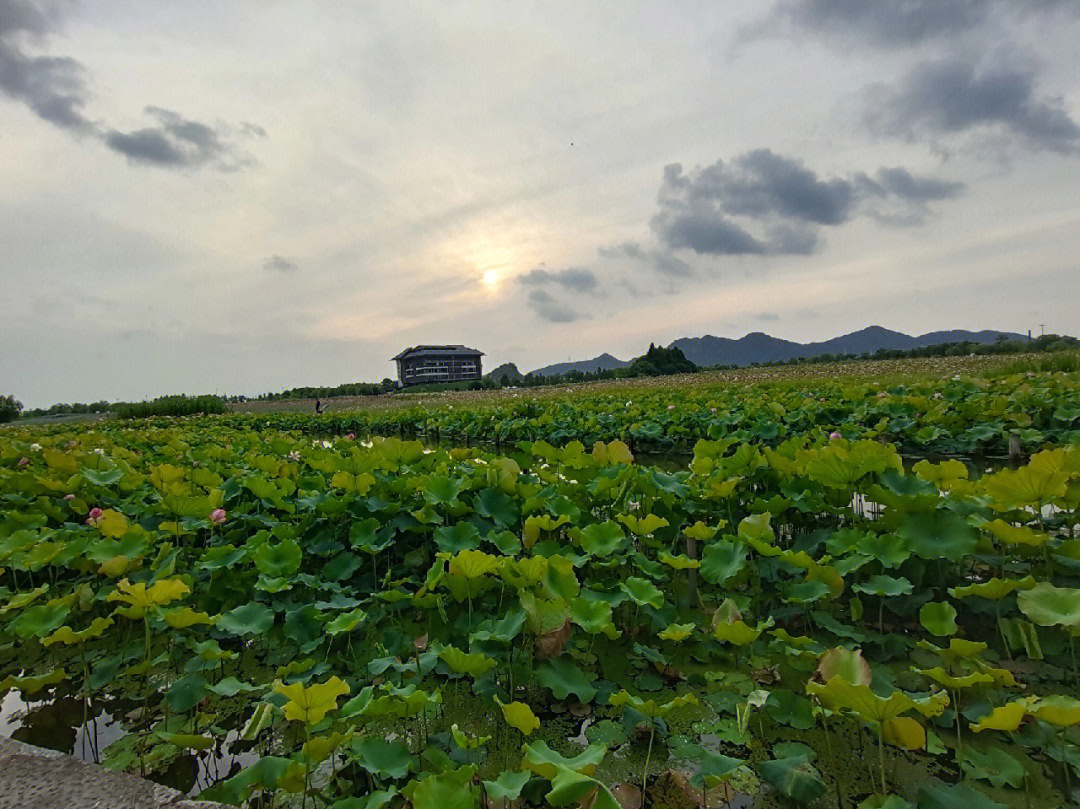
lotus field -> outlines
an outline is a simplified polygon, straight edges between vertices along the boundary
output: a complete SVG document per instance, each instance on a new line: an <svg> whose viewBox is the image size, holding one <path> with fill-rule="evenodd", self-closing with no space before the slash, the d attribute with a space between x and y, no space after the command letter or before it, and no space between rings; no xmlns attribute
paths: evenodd
<svg viewBox="0 0 1080 809"><path fill-rule="evenodd" d="M506 429L498 452L343 431L373 424L373 416L230 416L6 430L0 434L0 731L33 741L44 724L62 727L60 749L218 801L242 806L451 809L785 806L930 808L1068 805L1080 780L1080 538L1076 534L1080 481L1076 377L1049 374L992 380L963 378L871 389L865 382L710 393L639 391L623 410L589 399L553 398ZM988 471L985 462L903 458L897 448L998 447L1014 429L1033 453L1016 467ZM705 431L688 464L673 472L636 462L628 441L642 442L646 429L679 442ZM513 403L457 413L473 436L484 417L503 431ZM453 410L433 414L446 434Z"/></svg>

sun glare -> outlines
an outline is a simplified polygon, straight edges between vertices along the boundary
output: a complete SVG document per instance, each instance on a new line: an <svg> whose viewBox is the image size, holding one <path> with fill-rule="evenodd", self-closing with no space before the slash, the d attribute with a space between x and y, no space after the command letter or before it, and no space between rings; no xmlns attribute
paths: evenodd
<svg viewBox="0 0 1080 809"><path fill-rule="evenodd" d="M499 280L499 274L495 269L484 271L482 278L482 281L485 287L490 290L495 288Z"/></svg>

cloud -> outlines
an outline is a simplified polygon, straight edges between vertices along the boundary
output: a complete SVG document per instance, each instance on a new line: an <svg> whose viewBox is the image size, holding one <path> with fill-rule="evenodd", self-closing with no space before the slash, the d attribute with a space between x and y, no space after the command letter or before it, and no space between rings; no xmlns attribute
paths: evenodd
<svg viewBox="0 0 1080 809"><path fill-rule="evenodd" d="M787 30L808 31L847 42L869 43L892 48L908 47L926 42L955 37L985 24L993 12L998 11L1018 17L1032 13L1063 9L1075 12L1077 4L1072 0L780 0L763 20L743 32L751 37Z"/></svg>
<svg viewBox="0 0 1080 809"><path fill-rule="evenodd" d="M864 121L871 132L880 136L908 138L946 136L973 130L1005 132L1033 151L1044 149L1061 153L1076 152L1080 147L1080 126L1069 116L1059 99L1041 98L1036 95L1034 69L1000 67L978 70L971 64L956 59L919 64L904 76L896 86L877 84L864 90Z"/></svg>
<svg viewBox="0 0 1080 809"><path fill-rule="evenodd" d="M170 168L194 168L206 165L212 165L223 170L234 170L252 164L252 159L241 152L236 145L227 141L229 130L223 126L213 128L205 124L185 118L173 111L151 106L144 111L158 120L158 125L126 133L111 129L103 135L106 145L134 162Z"/></svg>
<svg viewBox="0 0 1080 809"><path fill-rule="evenodd" d="M753 319L758 321L775 322L780 319L778 314L773 312L761 312L753 315Z"/></svg>
<svg viewBox="0 0 1080 809"><path fill-rule="evenodd" d="M573 268L557 271L550 271L541 268L537 268L517 277L519 283L536 286L553 283L562 286L567 289L579 292L592 292L597 289L598 283L595 274L587 269Z"/></svg>
<svg viewBox="0 0 1080 809"><path fill-rule="evenodd" d="M293 261L279 255L275 254L264 260L262 267L267 270L283 272L291 272L296 270L298 265Z"/></svg>
<svg viewBox="0 0 1080 809"><path fill-rule="evenodd" d="M675 277L690 277L695 273L691 267L668 250L643 249L637 242L624 242L618 245L598 247L598 253L604 258L619 258L626 257L647 262L658 272L663 275Z"/></svg>
<svg viewBox="0 0 1080 809"><path fill-rule="evenodd" d="M179 113L153 106L146 107L145 112L157 120L156 125L125 132L92 121L82 112L90 97L86 69L77 60L64 57L26 55L23 47L26 40L40 45L55 31L60 19L59 7L42 5L25 0L0 0L0 93L25 104L42 119L74 134L96 136L110 149L124 155L133 163L170 168L196 168L209 165L222 170L233 170L254 164L230 139L230 129L224 125L212 126L185 118ZM255 124L244 123L239 132L246 136L265 136L265 130Z"/></svg>
<svg viewBox="0 0 1080 809"><path fill-rule="evenodd" d="M529 291L527 301L530 308L543 318L551 322L562 323L572 322L584 316L556 299L544 289L535 288Z"/></svg>
<svg viewBox="0 0 1080 809"><path fill-rule="evenodd" d="M22 44L25 40L42 41L55 23L55 15L27 0L0 0L0 93L25 104L41 118L62 128L78 133L91 131L93 127L82 111L89 96L83 67L74 59L43 56L29 56L23 51Z"/></svg>
<svg viewBox="0 0 1080 809"><path fill-rule="evenodd" d="M847 178L822 178L800 161L762 148L743 154L726 164L721 161L686 175L679 163L665 167L659 197L660 210L649 222L662 243L672 250L688 249L703 255L809 255L817 247L819 228L838 226L863 213L888 221L891 216L920 220L929 212L927 202L955 197L963 188L962 184L913 176L903 168L881 168L874 179L862 172ZM748 223L756 223L759 234L750 231Z"/></svg>

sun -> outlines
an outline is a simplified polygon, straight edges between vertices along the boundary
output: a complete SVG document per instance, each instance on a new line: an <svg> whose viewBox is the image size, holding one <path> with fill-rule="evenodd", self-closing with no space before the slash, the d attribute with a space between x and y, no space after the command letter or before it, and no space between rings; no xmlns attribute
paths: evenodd
<svg viewBox="0 0 1080 809"><path fill-rule="evenodd" d="M499 275L497 270L492 269L484 272L482 276L482 282L487 289L493 289L497 286L499 279Z"/></svg>

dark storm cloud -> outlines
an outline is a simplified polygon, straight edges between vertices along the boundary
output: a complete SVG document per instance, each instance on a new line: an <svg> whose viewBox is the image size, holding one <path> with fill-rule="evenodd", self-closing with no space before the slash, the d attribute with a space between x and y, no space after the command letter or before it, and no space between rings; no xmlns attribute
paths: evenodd
<svg viewBox="0 0 1080 809"><path fill-rule="evenodd" d="M1018 16L1037 12L1061 9L1075 13L1079 5L1073 0L780 0L766 18L747 32L756 35L787 28L809 31L849 41L868 42L889 47L903 47L959 35L983 25L995 10Z"/></svg>
<svg viewBox="0 0 1080 809"><path fill-rule="evenodd" d="M527 299L528 305L541 317L551 322L562 323L572 322L584 316L557 299L541 287L530 290Z"/></svg>
<svg viewBox="0 0 1080 809"><path fill-rule="evenodd" d="M297 269L297 264L291 260L276 254L275 254L264 260L262 267L267 270L282 272L291 272Z"/></svg>
<svg viewBox="0 0 1080 809"><path fill-rule="evenodd" d="M75 59L44 56L30 56L25 53L23 45L27 40L39 42L48 34L55 20L55 14L43 7L25 0L0 0L0 93L25 104L44 120L74 132L92 131L92 125L82 112L88 96L84 69Z"/></svg>
<svg viewBox="0 0 1080 809"><path fill-rule="evenodd" d="M228 132L224 127L213 128L205 124L184 118L176 112L155 107L147 107L145 112L158 120L157 125L128 132L110 130L103 134L106 146L126 156L131 162L174 168L192 168L210 164L226 171L250 165L251 160L243 155L234 144L227 140Z"/></svg>
<svg viewBox="0 0 1080 809"><path fill-rule="evenodd" d="M761 148L740 156L726 164L721 161L687 175L679 164L666 166L659 196L660 211L651 219L651 226L663 244L670 249L690 249L699 254L722 255L809 254L816 248L819 228L838 226L863 213L887 221L892 217L922 218L928 213L927 202L955 197L962 190L962 184L915 176L901 168L881 168L874 179L862 172L847 178L823 178L797 160ZM762 235L756 235L745 225L747 221L758 224Z"/></svg>
<svg viewBox="0 0 1080 809"><path fill-rule="evenodd" d="M554 283L567 289L579 292L591 292L597 289L597 280L595 274L588 269L570 268L559 271L550 271L538 268L517 277L519 283L536 286Z"/></svg>
<svg viewBox="0 0 1080 809"><path fill-rule="evenodd" d="M73 133L100 137L107 147L125 156L133 163L171 168L195 168L209 165L227 171L253 164L229 138L231 132L224 126L214 127L186 118L175 112L151 106L145 110L158 121L155 125L127 132L99 125L86 117L83 110L89 98L86 69L77 61L70 58L26 54L26 44L41 46L58 25L62 8L55 4L34 3L29 0L0 0L0 94L25 104L42 119ZM246 122L240 129L242 135L265 136L265 129Z"/></svg>
<svg viewBox="0 0 1080 809"><path fill-rule="evenodd" d="M1076 151L1080 145L1080 128L1057 99L1038 97L1035 87L1035 72L1029 69L1001 68L979 70L965 62L950 60L919 64L903 77L897 86L876 85L865 90L865 123L874 134L893 137L942 136L980 129L1007 133L1032 150L1045 149L1063 153Z"/></svg>

